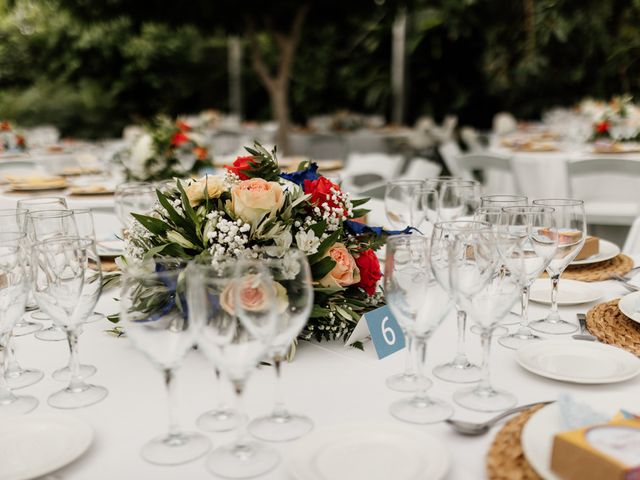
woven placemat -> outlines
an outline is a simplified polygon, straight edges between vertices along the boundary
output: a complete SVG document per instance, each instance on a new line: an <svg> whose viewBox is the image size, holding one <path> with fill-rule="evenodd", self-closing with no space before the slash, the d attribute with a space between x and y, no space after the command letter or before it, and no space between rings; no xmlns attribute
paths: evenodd
<svg viewBox="0 0 640 480"><path fill-rule="evenodd" d="M624 254L620 254L612 259L605 261L592 264L575 266L569 266L562 274L561 278L591 282L607 280L614 274L620 275L624 275L630 271L633 267L633 260Z"/></svg>
<svg viewBox="0 0 640 480"><path fill-rule="evenodd" d="M541 478L533 469L526 459L523 452L521 444L521 436L522 430L525 424L533 414L545 405L541 404L524 411L507 422L503 427L496 435L487 455L486 463L487 467L487 473L489 480L541 480Z"/></svg>
<svg viewBox="0 0 640 480"><path fill-rule="evenodd" d="M599 304L590 309L587 314L587 327L591 333L604 343L620 347L636 355L640 356L640 325L630 319L622 313L618 307L619 298L611 301Z"/></svg>

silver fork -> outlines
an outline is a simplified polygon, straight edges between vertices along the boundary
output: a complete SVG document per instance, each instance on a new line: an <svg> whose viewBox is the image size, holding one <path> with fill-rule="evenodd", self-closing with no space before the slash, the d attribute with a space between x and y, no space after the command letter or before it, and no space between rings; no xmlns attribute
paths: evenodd
<svg viewBox="0 0 640 480"><path fill-rule="evenodd" d="M595 341L599 340L589 332L586 323L586 315L578 312L577 317L579 322L580 328L580 333L572 335L572 338L578 340Z"/></svg>

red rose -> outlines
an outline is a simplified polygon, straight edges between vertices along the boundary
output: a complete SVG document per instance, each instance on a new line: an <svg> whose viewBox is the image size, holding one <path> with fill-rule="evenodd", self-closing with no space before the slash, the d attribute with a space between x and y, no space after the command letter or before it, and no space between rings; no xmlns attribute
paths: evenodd
<svg viewBox="0 0 640 480"><path fill-rule="evenodd" d="M16 144L21 147L25 146L25 141L24 137L20 135L17 135L15 136Z"/></svg>
<svg viewBox="0 0 640 480"><path fill-rule="evenodd" d="M382 276L379 262L373 250L369 249L361 253L359 256L355 257L355 261L360 271L360 282L356 285L366 292L370 296L374 295L376 291L376 287L378 282Z"/></svg>
<svg viewBox="0 0 640 480"><path fill-rule="evenodd" d="M178 147L184 143L189 141L189 138L185 134L181 132L176 132L173 136L171 140L171 145L174 146Z"/></svg>
<svg viewBox="0 0 640 480"><path fill-rule="evenodd" d="M182 132L187 132L191 130L191 128L187 123L180 120L177 120L176 123L176 127Z"/></svg>
<svg viewBox="0 0 640 480"><path fill-rule="evenodd" d="M304 192L311 195L310 202L319 207L325 203L332 208L340 208L344 211L344 205L338 200L333 199L334 192L340 192L340 187L325 177L320 176L318 179L312 181L310 180L304 180Z"/></svg>
<svg viewBox="0 0 640 480"><path fill-rule="evenodd" d="M11 129L9 122L5 121L1 122L0 123L0 131L10 131Z"/></svg>
<svg viewBox="0 0 640 480"><path fill-rule="evenodd" d="M598 134L606 134L609 130L609 126L610 128L609 122L605 121L602 121L596 124L596 130Z"/></svg>
<svg viewBox="0 0 640 480"><path fill-rule="evenodd" d="M250 171L254 167L250 164L256 162L252 156L245 156L243 157L237 157L231 166L225 166L226 169L231 172L238 176L241 180L245 180L249 179L249 176L242 172Z"/></svg>

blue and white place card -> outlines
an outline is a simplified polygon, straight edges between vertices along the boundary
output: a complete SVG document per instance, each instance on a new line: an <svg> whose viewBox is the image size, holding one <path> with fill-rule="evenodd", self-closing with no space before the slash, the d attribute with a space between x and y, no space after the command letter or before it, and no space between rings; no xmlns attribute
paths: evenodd
<svg viewBox="0 0 640 480"><path fill-rule="evenodd" d="M366 339L370 338L373 344L379 359L384 358L397 351L405 348L405 337L397 321L387 305L371 311L362 316L345 345L351 345L357 342L361 342Z"/></svg>

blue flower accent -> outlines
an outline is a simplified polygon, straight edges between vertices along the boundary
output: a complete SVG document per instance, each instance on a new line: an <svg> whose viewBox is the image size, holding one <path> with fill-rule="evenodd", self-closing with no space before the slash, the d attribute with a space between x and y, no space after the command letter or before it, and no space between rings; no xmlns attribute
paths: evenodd
<svg viewBox="0 0 640 480"><path fill-rule="evenodd" d="M282 178L290 181L300 186L303 186L306 179L311 181L316 180L320 177L317 172L319 166L315 163L311 163L307 169L291 173L281 173L280 176Z"/></svg>
<svg viewBox="0 0 640 480"><path fill-rule="evenodd" d="M381 227L373 227L357 222L351 220L347 220L344 224L346 228L354 234L359 235L367 233L373 233L377 236L381 236L383 234L389 235L410 234L414 231L419 232L418 230L413 227L408 227L403 230L385 230Z"/></svg>

